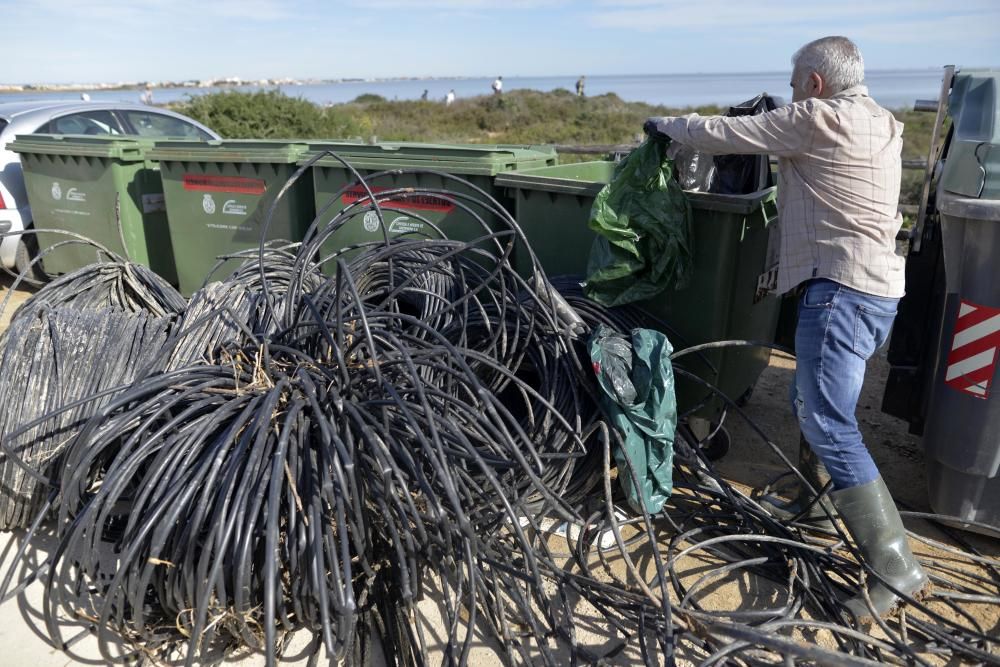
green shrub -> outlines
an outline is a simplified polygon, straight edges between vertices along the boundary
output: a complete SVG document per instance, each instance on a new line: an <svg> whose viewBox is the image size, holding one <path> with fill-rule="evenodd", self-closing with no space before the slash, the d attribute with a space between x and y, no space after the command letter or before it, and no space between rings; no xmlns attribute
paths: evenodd
<svg viewBox="0 0 1000 667"><path fill-rule="evenodd" d="M180 111L212 128L221 135L228 138L291 138L299 136L315 136L323 131L324 121L322 110L314 104L304 99L289 97L276 89L250 93L231 91L193 97L181 107Z"/></svg>
<svg viewBox="0 0 1000 667"><path fill-rule="evenodd" d="M919 204L923 188L924 172L921 170L907 169L903 170L902 177L900 197L899 201L903 204Z"/></svg>
<svg viewBox="0 0 1000 667"><path fill-rule="evenodd" d="M289 96L278 90L269 90L250 93L231 91L191 97L187 102L177 106L177 110L207 125L226 138L301 139L335 139L366 136L372 124L362 115L344 113L335 107L324 109L305 99Z"/></svg>
<svg viewBox="0 0 1000 667"><path fill-rule="evenodd" d="M359 104L364 104L384 102L386 101L386 98L380 95L376 94L368 93L360 95L352 102Z"/></svg>
<svg viewBox="0 0 1000 667"><path fill-rule="evenodd" d="M348 103L323 108L303 99L290 97L276 90L248 93L232 91L193 97L176 108L230 138L342 138L375 136L382 140L490 143L565 143L588 144L628 143L635 140L646 117L671 113L666 107L624 102L614 93L580 99L564 89L547 93L528 90L511 91L501 98L491 95L461 99L451 106L429 101L389 101L380 95L365 94ZM701 110L709 114L717 109L709 107Z"/></svg>
<svg viewBox="0 0 1000 667"><path fill-rule="evenodd" d="M374 137L381 141L412 141L458 143L555 144L599 145L632 143L641 137L642 124L648 116L673 115L693 111L625 101L613 93L581 98L564 89L547 92L518 89L504 94L502 98L492 95L458 99L451 107L436 101L390 101L379 95L365 94L348 103L323 108L303 99L290 97L277 90L250 93L226 92L194 97L177 109L217 130L222 136L234 138L367 139ZM894 112L905 125L903 159L926 158L934 115L905 110ZM901 202L917 203L923 174L917 170L904 170ZM707 106L693 109L704 116L723 112L720 106ZM572 157L565 155L563 161L601 159L600 155Z"/></svg>

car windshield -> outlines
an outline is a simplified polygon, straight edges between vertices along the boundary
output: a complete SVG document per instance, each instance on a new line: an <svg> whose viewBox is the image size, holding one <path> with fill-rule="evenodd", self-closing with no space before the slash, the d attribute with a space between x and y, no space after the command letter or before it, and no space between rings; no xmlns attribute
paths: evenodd
<svg viewBox="0 0 1000 667"><path fill-rule="evenodd" d="M178 118L157 113L142 111L123 111L127 121L139 136L164 136L206 140L213 139L210 135L190 123Z"/></svg>
<svg viewBox="0 0 1000 667"><path fill-rule="evenodd" d="M117 135L121 134L117 121L109 111L103 110L95 110L86 112L69 114L55 118L47 125L41 128L36 132L45 133L68 134L107 135Z"/></svg>

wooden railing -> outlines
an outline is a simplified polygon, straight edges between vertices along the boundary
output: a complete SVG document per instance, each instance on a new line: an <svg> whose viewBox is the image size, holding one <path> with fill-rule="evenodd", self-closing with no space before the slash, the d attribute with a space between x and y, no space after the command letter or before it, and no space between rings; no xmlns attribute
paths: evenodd
<svg viewBox="0 0 1000 667"><path fill-rule="evenodd" d="M607 155L617 153L627 153L639 146L638 142L631 144L609 144L587 145L553 145L558 153L572 154L597 155ZM902 161L902 165L904 169L915 169L924 170L926 166L926 160L920 159L907 159ZM776 164L777 158L771 158L771 163Z"/></svg>
<svg viewBox="0 0 1000 667"><path fill-rule="evenodd" d="M612 144L590 145L554 145L557 153L590 155L610 155L627 153L636 148L639 144ZM920 159L907 159L902 161L902 169L924 171L926 167L926 160ZM916 216L919 206L915 204L899 204L900 214ZM776 164L777 160L771 157L771 163Z"/></svg>

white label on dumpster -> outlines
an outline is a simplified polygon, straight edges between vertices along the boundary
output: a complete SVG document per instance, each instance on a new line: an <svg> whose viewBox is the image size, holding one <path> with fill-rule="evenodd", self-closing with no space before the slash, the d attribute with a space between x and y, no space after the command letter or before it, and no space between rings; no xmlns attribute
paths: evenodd
<svg viewBox="0 0 1000 667"><path fill-rule="evenodd" d="M247 205L239 203L235 200L231 199L225 201L223 207L222 214L239 215L243 216L247 214Z"/></svg>
<svg viewBox="0 0 1000 667"><path fill-rule="evenodd" d="M70 188L66 194L66 201L82 202L86 202L86 193L75 188Z"/></svg>
<svg viewBox="0 0 1000 667"><path fill-rule="evenodd" d="M60 200L62 196L62 192L60 184L57 182L53 182L51 189L51 194L54 200Z"/></svg>
<svg viewBox="0 0 1000 667"><path fill-rule="evenodd" d="M149 213L166 211L165 198L162 193L150 193L148 194L143 194L141 199L142 201L143 213Z"/></svg>
<svg viewBox="0 0 1000 667"><path fill-rule="evenodd" d="M374 211L367 211L363 218L363 226L366 231L373 233L379 229L379 219L378 214Z"/></svg>
<svg viewBox="0 0 1000 667"><path fill-rule="evenodd" d="M90 211L85 211L70 209L57 208L52 211L56 213L69 216L82 216L86 217L91 215Z"/></svg>
<svg viewBox="0 0 1000 667"><path fill-rule="evenodd" d="M202 206L205 213L210 215L214 214L216 209L216 205L213 198L210 194L204 194L202 202Z"/></svg>
<svg viewBox="0 0 1000 667"><path fill-rule="evenodd" d="M413 219L408 216L401 216L394 219L389 226L389 231L398 234L402 234L422 231L424 227L424 223Z"/></svg>

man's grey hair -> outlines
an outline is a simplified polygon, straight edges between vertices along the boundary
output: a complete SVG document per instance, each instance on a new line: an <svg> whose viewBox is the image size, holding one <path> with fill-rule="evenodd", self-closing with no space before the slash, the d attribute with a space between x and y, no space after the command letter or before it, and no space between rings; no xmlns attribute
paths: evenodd
<svg viewBox="0 0 1000 667"><path fill-rule="evenodd" d="M795 83L802 86L813 71L821 76L830 94L835 94L853 86L860 85L864 80L864 63L859 48L849 39L842 36L829 36L812 41L799 49L792 58L792 63L800 80Z"/></svg>

